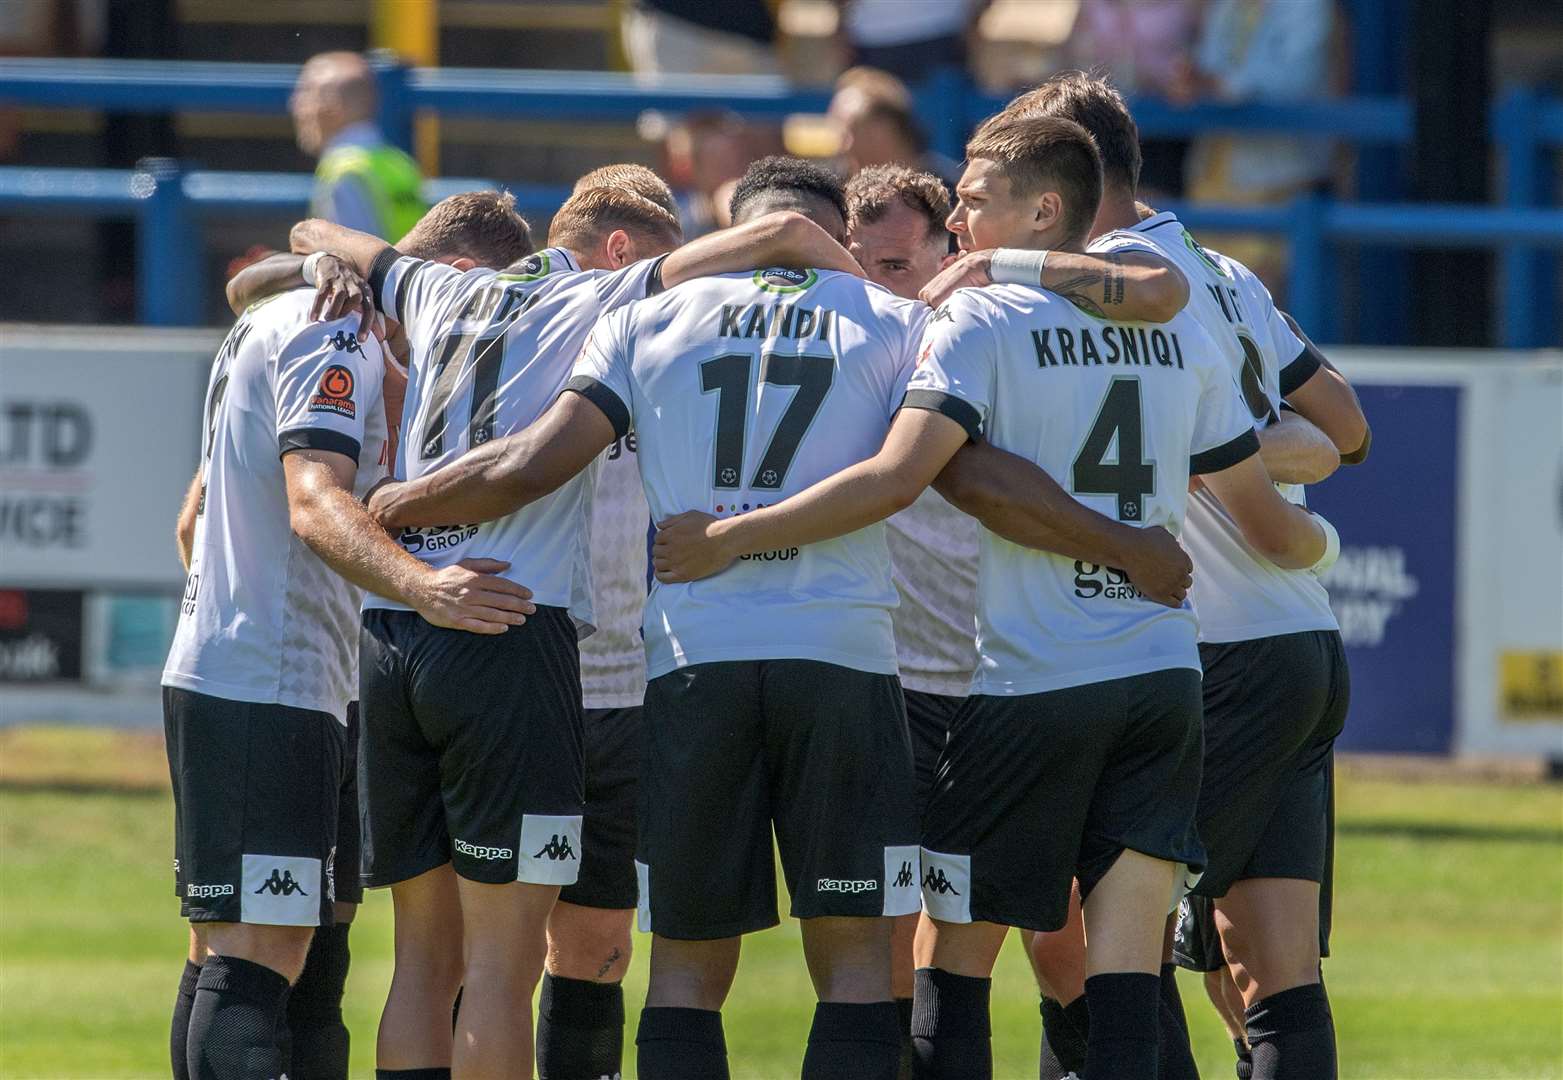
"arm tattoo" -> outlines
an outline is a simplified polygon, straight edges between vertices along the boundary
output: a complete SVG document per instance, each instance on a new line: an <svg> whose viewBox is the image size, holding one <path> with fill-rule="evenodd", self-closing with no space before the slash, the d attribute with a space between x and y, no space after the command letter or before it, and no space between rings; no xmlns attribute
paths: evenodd
<svg viewBox="0 0 1563 1080"><path fill-rule="evenodd" d="M1073 277L1052 286L1050 290L1057 293L1088 314L1100 318L1106 317L1102 308L1090 295L1097 283L1102 281L1103 275L1093 271L1083 271Z"/></svg>
<svg viewBox="0 0 1563 1080"><path fill-rule="evenodd" d="M1125 283L1122 255L1117 252L1108 252L1105 259L1112 265L1103 279L1103 306L1123 304Z"/></svg>

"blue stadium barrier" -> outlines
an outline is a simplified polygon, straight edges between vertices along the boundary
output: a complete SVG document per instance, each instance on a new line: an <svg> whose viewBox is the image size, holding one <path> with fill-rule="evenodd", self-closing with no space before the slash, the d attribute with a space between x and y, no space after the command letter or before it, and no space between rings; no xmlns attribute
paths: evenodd
<svg viewBox="0 0 1563 1080"><path fill-rule="evenodd" d="M1501 344L1513 347L1539 346L1553 339L1554 309L1551 215L1524 217L1524 210L1552 205L1556 195L1551 153L1563 143L1563 103L1518 90L1493 106L1493 132L1504 162L1503 204L1518 217L1495 215L1491 208L1365 204L1355 208L1385 215L1352 219L1347 205L1310 201L1258 211L1186 207L1189 222L1250 220L1256 230L1288 234L1294 251L1292 307L1327 311L1325 247L1332 240L1367 240L1398 245L1453 244L1498 248L1502 253ZM630 120L649 108L678 112L721 107L755 118L824 109L827 93L797 90L771 76L664 76L652 80L616 73L410 68L381 53L375 59L381 90L381 123L392 140L409 147L416 111L529 119ZM295 65L105 60L8 59L0 62L0 104L89 108L141 113L185 110L283 112L298 69ZM12 170L0 182L0 203L16 211L32 200L40 210L60 203L39 184L75 191L70 205L103 213L110 203L143 219L156 217L182 245L191 239L189 219L209 207L239 214L296 207L295 193L308 178L247 174L188 173L177 186L145 173L146 205L117 203L110 195L138 175L127 172L90 180L78 170ZM1369 96L1307 103L1203 103L1182 107L1148 99L1132 102L1142 133L1154 137L1185 137L1212 131L1318 134L1365 146L1405 146L1414 136L1411 102L1397 97ZM971 127L1005 100L976 92L960 70L940 69L918 90L919 110L937 150L956 158ZM168 300L146 299L142 311L166 323L200 294L198 288ZM541 189L516 189L528 209L547 210ZM1440 232L1414 234L1398 225L1411 220L1435 226ZM1503 231L1513 222L1534 222L1541 232ZM1401 216L1416 209L1432 212L1427 219ZM182 213L176 206L189 199L195 209Z"/></svg>

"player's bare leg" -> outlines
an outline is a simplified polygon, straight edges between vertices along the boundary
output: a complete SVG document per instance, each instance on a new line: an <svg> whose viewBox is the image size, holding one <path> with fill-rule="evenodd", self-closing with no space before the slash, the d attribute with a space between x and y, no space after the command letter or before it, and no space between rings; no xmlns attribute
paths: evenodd
<svg viewBox="0 0 1563 1080"><path fill-rule="evenodd" d="M649 985L637 1037L639 1073L643 1080L725 1080L729 1075L720 1011L736 974L741 944L739 936L712 940L676 940L653 933Z"/></svg>
<svg viewBox="0 0 1563 1080"><path fill-rule="evenodd" d="M519 1066L529 1073L533 1055L531 998L543 971L547 951L546 922L558 896L559 886L524 883L488 884L457 877L463 929L462 1007L457 1017L451 1066L453 1077L495 1077L513 1075Z"/></svg>
<svg viewBox="0 0 1563 1080"><path fill-rule="evenodd" d="M1084 988L1086 974L1084 925L1079 890L1077 883L1072 886L1066 925L1054 932L1022 932L1022 939L1042 996L1041 1006L1042 1026L1040 1080L1061 1080L1072 1072L1083 1073L1089 1025L1089 1014Z"/></svg>
<svg viewBox="0 0 1563 1080"><path fill-rule="evenodd" d="M992 1076L989 1000L992 970L1009 928L990 922L952 923L924 917L919 926L915 949L918 970L914 1002L913 1043L917 1076L976 1078Z"/></svg>
<svg viewBox="0 0 1563 1080"><path fill-rule="evenodd" d="M1217 970L1204 973L1203 980L1206 992L1232 1042L1238 1059L1237 1074L1240 1080L1249 1080L1252 1074L1252 1060L1247 1040L1243 1001L1228 968L1223 966Z"/></svg>
<svg viewBox="0 0 1563 1080"><path fill-rule="evenodd" d="M804 955L818 1000L802 1071L803 1080L847 1080L854 1077L893 1080L899 1069L902 1043L899 1014L891 997L891 954L892 918L817 917L801 920Z"/></svg>
<svg viewBox="0 0 1563 1080"><path fill-rule="evenodd" d="M376 1058L378 1069L390 1070L450 1067L452 1052L450 1013L462 976L462 917L454 870L447 864L391 887L394 916L394 974L378 1031Z"/></svg>
<svg viewBox="0 0 1563 1080"><path fill-rule="evenodd" d="M540 996L537 1023L538 1075L545 1080L570 1080L574 1077L612 1075L619 1071L622 1058L624 1014L621 982L628 969L632 948L631 925L635 909L596 908L559 901L550 915L547 930L548 948L544 988ZM591 1026L581 1026L580 1018L591 1020Z"/></svg>
<svg viewBox="0 0 1563 1080"><path fill-rule="evenodd" d="M1086 1080L1157 1075L1158 1016L1161 996L1160 970L1164 946L1167 907L1178 869L1173 863L1125 850L1087 898L1083 910L1086 936L1086 990L1091 1013Z"/></svg>
<svg viewBox="0 0 1563 1080"><path fill-rule="evenodd" d="M1321 982L1319 947L1319 884L1301 879L1263 878L1238 881L1215 905L1216 923L1221 935L1224 953L1245 1007L1245 1027L1253 1059L1255 1080L1283 1080L1296 1076L1331 1078L1336 1074L1336 1051L1333 1021Z"/></svg>

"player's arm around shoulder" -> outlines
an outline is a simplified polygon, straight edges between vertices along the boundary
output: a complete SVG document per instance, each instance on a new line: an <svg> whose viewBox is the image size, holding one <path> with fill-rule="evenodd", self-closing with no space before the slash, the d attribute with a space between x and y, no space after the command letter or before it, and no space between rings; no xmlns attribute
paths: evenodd
<svg viewBox="0 0 1563 1080"><path fill-rule="evenodd" d="M1006 283L1040 286L1065 297L1082 310L1100 319L1162 323L1173 319L1189 302L1189 284L1180 270L1167 258L1140 245L1102 252L1017 251L998 249L967 252L933 278L920 294L926 302L937 307L961 288Z"/></svg>
<svg viewBox="0 0 1563 1080"><path fill-rule="evenodd" d="M1326 434L1311 422L1294 411L1283 409L1277 419L1258 431L1261 457L1272 479L1280 483L1297 484L1313 484L1321 482L1333 474L1342 462L1336 446Z"/></svg>
<svg viewBox="0 0 1563 1080"><path fill-rule="evenodd" d="M702 236L678 248L666 257L660 270L662 286L669 288L696 278L776 266L803 269L834 270L861 276L863 272L854 258L823 229L803 215L793 211L782 211L757 218L750 222Z"/></svg>

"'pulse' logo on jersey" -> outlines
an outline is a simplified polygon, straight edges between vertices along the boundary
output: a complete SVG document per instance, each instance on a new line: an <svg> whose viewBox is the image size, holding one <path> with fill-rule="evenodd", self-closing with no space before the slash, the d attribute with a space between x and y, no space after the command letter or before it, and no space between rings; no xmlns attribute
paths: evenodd
<svg viewBox="0 0 1563 1080"><path fill-rule="evenodd" d="M279 895L285 897L298 893L305 896L309 895L295 879L290 871L283 871L273 868L269 879L265 881L255 890L255 894L268 893L275 896Z"/></svg>
<svg viewBox="0 0 1563 1080"><path fill-rule="evenodd" d="M567 837L562 837L558 834L553 834L550 839L533 857L538 858L546 857L555 861L577 858Z"/></svg>
<svg viewBox="0 0 1563 1080"><path fill-rule="evenodd" d="M923 878L922 887L939 895L950 893L961 895L950 880L945 874L942 868L937 869L930 867Z"/></svg>
<svg viewBox="0 0 1563 1080"><path fill-rule="evenodd" d="M326 369L321 378L317 393L310 398L309 410L329 412L352 419L357 411L352 396L355 386L354 374L345 366L333 365Z"/></svg>

